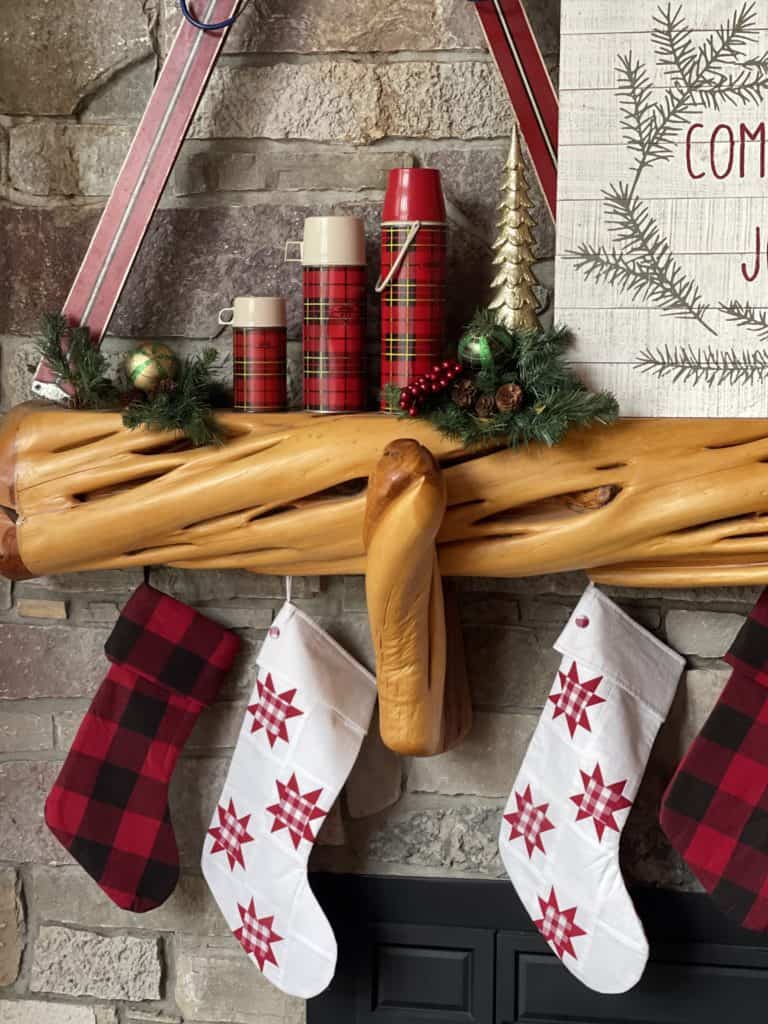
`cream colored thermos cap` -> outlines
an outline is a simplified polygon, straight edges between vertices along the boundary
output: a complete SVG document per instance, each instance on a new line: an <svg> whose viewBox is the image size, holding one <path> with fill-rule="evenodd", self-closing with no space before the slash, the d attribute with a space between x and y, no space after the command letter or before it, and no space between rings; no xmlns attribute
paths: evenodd
<svg viewBox="0 0 768 1024"><path fill-rule="evenodd" d="M284 298L275 296L267 297L243 296L234 299L233 306L220 311L218 321L221 325L237 327L286 327L286 303Z"/></svg>
<svg viewBox="0 0 768 1024"><path fill-rule="evenodd" d="M317 216L307 218L304 223L304 237L302 242L289 242L286 246L286 260L290 262L300 262L305 266L366 266L365 228L362 219L354 216ZM287 255L290 246L298 246L300 256L291 258Z"/></svg>

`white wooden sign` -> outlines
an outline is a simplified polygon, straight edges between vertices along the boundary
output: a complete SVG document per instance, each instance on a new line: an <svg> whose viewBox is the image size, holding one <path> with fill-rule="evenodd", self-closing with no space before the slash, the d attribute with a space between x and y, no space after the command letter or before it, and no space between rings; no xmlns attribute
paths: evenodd
<svg viewBox="0 0 768 1024"><path fill-rule="evenodd" d="M768 416L768 0L675 0L561 0L562 17L556 317L574 331L573 361L589 385L614 390L624 416Z"/></svg>

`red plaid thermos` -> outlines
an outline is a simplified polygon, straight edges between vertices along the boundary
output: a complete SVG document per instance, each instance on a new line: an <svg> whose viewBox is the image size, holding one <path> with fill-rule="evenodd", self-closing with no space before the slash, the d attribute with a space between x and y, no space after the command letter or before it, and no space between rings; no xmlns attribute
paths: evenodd
<svg viewBox="0 0 768 1024"><path fill-rule="evenodd" d="M285 299L278 297L257 297L248 296L235 298L233 306L219 312L219 324L233 327L233 402L235 410L250 412L284 411L287 406L287 336Z"/></svg>
<svg viewBox="0 0 768 1024"><path fill-rule="evenodd" d="M316 412L346 412L363 410L366 404L365 345L366 280L365 234L362 219L350 216L324 216L306 218L303 242L289 242L286 248L286 260L303 264L303 288L304 310L303 333L304 408ZM297 260L288 256L289 246L299 246L300 256Z"/></svg>
<svg viewBox="0 0 768 1024"><path fill-rule="evenodd" d="M381 294L381 362L382 408L391 409L384 390L389 385L404 387L414 378L429 371L440 360L444 341L447 221L439 170L424 168L403 168L390 171L382 218L381 255L381 274L375 290Z"/></svg>

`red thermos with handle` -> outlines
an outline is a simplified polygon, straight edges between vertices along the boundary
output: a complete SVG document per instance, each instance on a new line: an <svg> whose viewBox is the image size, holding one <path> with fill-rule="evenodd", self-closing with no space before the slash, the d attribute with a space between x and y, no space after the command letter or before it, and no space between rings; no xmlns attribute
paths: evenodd
<svg viewBox="0 0 768 1024"><path fill-rule="evenodd" d="M447 240L447 219L439 170L426 168L403 168L390 171L383 211L381 230L381 274L375 290L381 294L381 363L382 409L392 409L394 404L387 400L385 388L390 384L402 388L416 377L429 371L441 359L444 341Z"/></svg>

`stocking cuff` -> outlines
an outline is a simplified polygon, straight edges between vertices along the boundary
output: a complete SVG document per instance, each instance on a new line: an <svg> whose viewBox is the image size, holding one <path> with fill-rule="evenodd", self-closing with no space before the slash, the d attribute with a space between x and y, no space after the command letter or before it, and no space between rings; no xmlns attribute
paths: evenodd
<svg viewBox="0 0 768 1024"><path fill-rule="evenodd" d="M637 623L612 601L591 584L584 593L566 626L554 646L556 650L602 673L665 718L674 696L685 662L683 658Z"/></svg>
<svg viewBox="0 0 768 1024"><path fill-rule="evenodd" d="M762 593L736 637L729 651L725 656L725 661L735 669L748 674L768 686L768 588Z"/></svg>
<svg viewBox="0 0 768 1024"><path fill-rule="evenodd" d="M146 584L142 584L129 599L104 647L107 658L132 670L138 674L202 704L209 704L214 701L240 647L240 640L236 635L185 604L160 592Z"/></svg>

